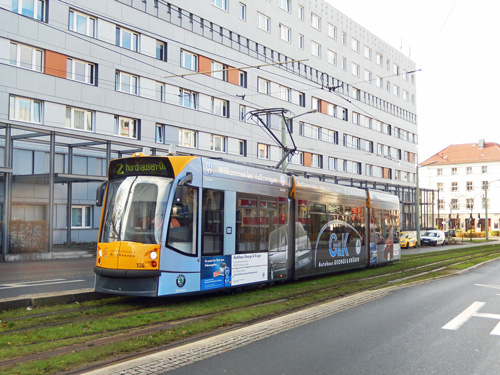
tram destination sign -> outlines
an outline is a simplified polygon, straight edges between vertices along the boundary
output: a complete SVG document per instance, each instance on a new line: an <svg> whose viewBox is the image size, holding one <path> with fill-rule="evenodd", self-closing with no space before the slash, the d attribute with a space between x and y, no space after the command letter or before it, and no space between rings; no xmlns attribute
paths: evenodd
<svg viewBox="0 0 500 375"><path fill-rule="evenodd" d="M170 162L168 158L156 157L132 157L130 158L117 159L111 161L109 167L109 179L120 178L130 176L145 175L174 177L174 173Z"/></svg>

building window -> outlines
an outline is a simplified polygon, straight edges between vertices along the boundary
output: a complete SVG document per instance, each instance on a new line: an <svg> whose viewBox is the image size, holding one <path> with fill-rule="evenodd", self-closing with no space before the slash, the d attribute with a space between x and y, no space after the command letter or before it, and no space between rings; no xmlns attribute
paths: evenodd
<svg viewBox="0 0 500 375"><path fill-rule="evenodd" d="M328 36L336 40L337 38L337 30L336 26L333 25L329 23L328 26Z"/></svg>
<svg viewBox="0 0 500 375"><path fill-rule="evenodd" d="M291 42L291 29L288 27L284 25L280 24L279 26L280 30L280 35L281 39L289 43Z"/></svg>
<svg viewBox="0 0 500 375"><path fill-rule="evenodd" d="M442 182L438 182L440 183L437 183L437 190L440 191L444 191L444 184Z"/></svg>
<svg viewBox="0 0 500 375"><path fill-rule="evenodd" d="M116 27L116 45L130 50L138 52L139 38L138 34L126 29L120 27Z"/></svg>
<svg viewBox="0 0 500 375"><path fill-rule="evenodd" d="M303 6L299 6L298 11L298 16L299 20L304 20L304 15L305 13L304 8Z"/></svg>
<svg viewBox="0 0 500 375"><path fill-rule="evenodd" d="M372 73L370 71L366 70L364 72L364 77L366 82L371 83L372 79Z"/></svg>
<svg viewBox="0 0 500 375"><path fill-rule="evenodd" d="M43 50L28 46L11 42L10 45L10 64L22 68L42 72Z"/></svg>
<svg viewBox="0 0 500 375"><path fill-rule="evenodd" d="M299 48L302 49L304 49L304 35L300 34L299 33L298 40Z"/></svg>
<svg viewBox="0 0 500 375"><path fill-rule="evenodd" d="M182 50L181 51L181 67L194 71L198 70L197 66L198 62L198 56L195 54Z"/></svg>
<svg viewBox="0 0 500 375"><path fill-rule="evenodd" d="M279 4L280 8L290 13L291 11L291 0L279 0Z"/></svg>
<svg viewBox="0 0 500 375"><path fill-rule="evenodd" d="M158 143L165 143L165 139L166 131L165 125L161 124L156 124L155 138L155 142Z"/></svg>
<svg viewBox="0 0 500 375"><path fill-rule="evenodd" d="M383 56L381 54L377 53L376 54L376 62L379 66L383 66Z"/></svg>
<svg viewBox="0 0 500 375"><path fill-rule="evenodd" d="M166 43L161 41L156 40L156 59L163 61L167 61L167 56Z"/></svg>
<svg viewBox="0 0 500 375"><path fill-rule="evenodd" d="M247 141L245 140L240 140L238 141L239 147L239 155L242 156L247 156Z"/></svg>
<svg viewBox="0 0 500 375"><path fill-rule="evenodd" d="M400 93L400 89L398 85L393 85L393 93L394 95L399 97Z"/></svg>
<svg viewBox="0 0 500 375"><path fill-rule="evenodd" d="M354 63L352 63L351 70L352 74L357 77L361 76L360 75L360 66L358 64Z"/></svg>
<svg viewBox="0 0 500 375"><path fill-rule="evenodd" d="M69 30L94 38L97 36L95 32L96 28L96 18L90 16L83 13L78 12L74 10L70 9L69 14Z"/></svg>
<svg viewBox="0 0 500 375"><path fill-rule="evenodd" d="M91 228L92 217L91 213L93 208L90 206L72 206L71 211L71 224L72 228Z"/></svg>
<svg viewBox="0 0 500 375"><path fill-rule="evenodd" d="M474 199L469 198L468 197L466 201L467 209L469 210L473 210L474 208ZM458 210L458 207L457 208Z"/></svg>
<svg viewBox="0 0 500 375"><path fill-rule="evenodd" d="M472 168L471 166L467 166L466 169L466 174L472 174Z"/></svg>
<svg viewBox="0 0 500 375"><path fill-rule="evenodd" d="M399 75L399 66L397 64L393 64L393 72L395 75Z"/></svg>
<svg viewBox="0 0 500 375"><path fill-rule="evenodd" d="M321 57L321 45L313 41L311 41L311 54L317 57Z"/></svg>
<svg viewBox="0 0 500 375"><path fill-rule="evenodd" d="M323 167L322 162L322 155L314 154L312 154L311 161L311 167L320 168L322 168Z"/></svg>
<svg viewBox="0 0 500 375"><path fill-rule="evenodd" d="M263 30L267 32L270 32L270 18L264 15L265 14L258 13L258 27Z"/></svg>
<svg viewBox="0 0 500 375"><path fill-rule="evenodd" d="M291 100L291 89L287 87L283 86L280 85L280 99L290 102Z"/></svg>
<svg viewBox="0 0 500 375"><path fill-rule="evenodd" d="M182 146L186 147L195 148L197 147L196 136L196 132L192 130L184 129L179 129L179 145Z"/></svg>
<svg viewBox="0 0 500 375"><path fill-rule="evenodd" d="M267 80L260 77L258 79L258 92L263 94L270 95L270 81Z"/></svg>
<svg viewBox="0 0 500 375"><path fill-rule="evenodd" d="M138 120L124 117L120 116L115 116L115 125L116 129L115 131L117 135L124 137L136 139L138 138Z"/></svg>
<svg viewBox="0 0 500 375"><path fill-rule="evenodd" d="M451 170L451 175L457 175L457 168L455 167L454 166Z"/></svg>
<svg viewBox="0 0 500 375"><path fill-rule="evenodd" d="M260 159L264 159L269 160L270 158L270 146L268 145L259 143L258 146L258 158Z"/></svg>
<svg viewBox="0 0 500 375"><path fill-rule="evenodd" d="M473 182L471 181L467 181L466 184L466 191L471 191L475 190L473 188Z"/></svg>
<svg viewBox="0 0 500 375"><path fill-rule="evenodd" d="M321 30L321 18L315 14L313 13L311 13L311 26L316 29L319 30Z"/></svg>
<svg viewBox="0 0 500 375"><path fill-rule="evenodd" d="M226 81L227 77L227 66L224 65L218 62L212 61L211 64L211 76L217 79Z"/></svg>
<svg viewBox="0 0 500 375"><path fill-rule="evenodd" d="M137 76L122 72L118 71L116 73L116 91L118 91L134 95L138 95L138 80L139 80Z"/></svg>
<svg viewBox="0 0 500 375"><path fill-rule="evenodd" d="M198 109L198 93L183 89L179 89L179 105L180 105L184 107L194 109Z"/></svg>
<svg viewBox="0 0 500 375"><path fill-rule="evenodd" d="M372 51L369 47L365 46L364 49L364 57L370 60L372 59Z"/></svg>
<svg viewBox="0 0 500 375"><path fill-rule="evenodd" d="M211 139L210 148L213 151L225 153L226 151L226 145L227 141L226 137L225 137L218 135L211 135Z"/></svg>
<svg viewBox="0 0 500 375"><path fill-rule="evenodd" d="M66 78L70 80L78 81L83 83L95 85L95 74L96 70L94 64L89 63L71 58L67 58L67 71Z"/></svg>
<svg viewBox="0 0 500 375"><path fill-rule="evenodd" d="M242 87L246 88L247 86L247 72L245 71L239 71L239 86Z"/></svg>
<svg viewBox="0 0 500 375"><path fill-rule="evenodd" d="M216 115L225 117L229 117L229 110L228 101L216 98L212 98L212 113L216 114Z"/></svg>
<svg viewBox="0 0 500 375"><path fill-rule="evenodd" d="M351 41L351 47L353 51L359 52L359 45L360 45L358 40L354 38L352 38Z"/></svg>
<svg viewBox="0 0 500 375"><path fill-rule="evenodd" d="M442 168L437 168L437 169L436 171L438 176L442 176L443 172Z"/></svg>
<svg viewBox="0 0 500 375"><path fill-rule="evenodd" d="M440 210L444 210L444 199L440 199L438 200L439 208Z"/></svg>
<svg viewBox="0 0 500 375"><path fill-rule="evenodd" d="M318 98L312 97L311 100L311 108L314 110L319 111L321 106L321 100Z"/></svg>
<svg viewBox="0 0 500 375"><path fill-rule="evenodd" d="M228 9L228 0L212 0L212 5L213 5L223 10L227 11Z"/></svg>
<svg viewBox="0 0 500 375"><path fill-rule="evenodd" d="M451 191L454 192L458 191L458 183L456 182L452 182L451 187Z"/></svg>
<svg viewBox="0 0 500 375"><path fill-rule="evenodd" d="M379 76L376 76L376 83L377 87L382 88L383 88L383 78Z"/></svg>
<svg viewBox="0 0 500 375"><path fill-rule="evenodd" d="M347 59L344 57L342 57L342 70L347 71Z"/></svg>
<svg viewBox="0 0 500 375"><path fill-rule="evenodd" d="M332 64L333 65L337 65L337 56L336 52L329 50L327 52L327 59L328 63Z"/></svg>
<svg viewBox="0 0 500 375"><path fill-rule="evenodd" d="M343 45L347 45L347 34L344 32L342 32L342 43Z"/></svg>
<svg viewBox="0 0 500 375"><path fill-rule="evenodd" d="M242 3L239 3L239 19L242 20L246 21L246 4Z"/></svg>
<svg viewBox="0 0 500 375"><path fill-rule="evenodd" d="M305 93L299 93L299 105L303 107L305 107L306 101L305 97Z"/></svg>
<svg viewBox="0 0 500 375"><path fill-rule="evenodd" d="M66 127L73 129L86 131L91 132L94 130L93 121L94 117L94 113L88 110L66 106Z"/></svg>
<svg viewBox="0 0 500 375"><path fill-rule="evenodd" d="M482 166L481 169L481 173L484 174L488 173L488 167L486 166Z"/></svg>
<svg viewBox="0 0 500 375"><path fill-rule="evenodd" d="M37 19L40 21L45 21L46 5L46 0L12 0L12 11L19 14L32 18Z"/></svg>
<svg viewBox="0 0 500 375"><path fill-rule="evenodd" d="M454 210L458 210L459 206L458 201L458 199L451 199L451 209Z"/></svg>
<svg viewBox="0 0 500 375"><path fill-rule="evenodd" d="M19 121L37 123L41 123L42 117L42 102L37 100L22 97L12 96L10 97L9 114L9 119Z"/></svg>
<svg viewBox="0 0 500 375"><path fill-rule="evenodd" d="M155 99L159 101L165 101L165 84L164 84L161 82L155 82Z"/></svg>
<svg viewBox="0 0 500 375"><path fill-rule="evenodd" d="M239 120L245 122L246 120L247 109L245 105L240 105L239 108Z"/></svg>

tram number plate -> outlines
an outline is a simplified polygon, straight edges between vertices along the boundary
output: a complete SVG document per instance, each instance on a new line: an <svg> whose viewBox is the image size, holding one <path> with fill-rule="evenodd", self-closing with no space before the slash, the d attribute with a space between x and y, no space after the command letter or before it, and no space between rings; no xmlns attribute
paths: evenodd
<svg viewBox="0 0 500 375"><path fill-rule="evenodd" d="M137 263L137 268L145 268L145 264L143 263Z"/></svg>

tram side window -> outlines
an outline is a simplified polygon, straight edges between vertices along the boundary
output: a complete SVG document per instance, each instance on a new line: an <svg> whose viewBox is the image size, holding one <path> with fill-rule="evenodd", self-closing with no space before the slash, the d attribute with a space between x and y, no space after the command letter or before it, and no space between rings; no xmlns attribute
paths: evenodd
<svg viewBox="0 0 500 375"><path fill-rule="evenodd" d="M281 227L286 224L288 219L286 204L286 199L273 197L244 194L237 194L237 201L236 230L236 253L257 252L261 252L271 250L275 250L275 247L279 247L282 243L274 243L277 241L287 241L281 236L277 236L271 235Z"/></svg>
<svg viewBox="0 0 500 375"><path fill-rule="evenodd" d="M372 225L374 225L375 234L375 238L371 241L379 244L386 243L399 243L399 219L397 215L393 214L391 210L377 209L372 209Z"/></svg>
<svg viewBox="0 0 500 375"><path fill-rule="evenodd" d="M361 237L364 242L364 237L365 231L364 233L365 223L365 208L358 206L344 206L345 222L351 225L357 233L352 230L351 231L350 237Z"/></svg>
<svg viewBox="0 0 500 375"><path fill-rule="evenodd" d="M223 230L224 226L224 192L208 189L203 189L202 206L202 216L203 230L202 255L219 255L223 254L223 240L224 234Z"/></svg>
<svg viewBox="0 0 500 375"><path fill-rule="evenodd" d="M175 192L174 201L172 207L167 238L167 245L181 252L193 255L196 255L196 241L198 209L198 190L190 186L178 186Z"/></svg>

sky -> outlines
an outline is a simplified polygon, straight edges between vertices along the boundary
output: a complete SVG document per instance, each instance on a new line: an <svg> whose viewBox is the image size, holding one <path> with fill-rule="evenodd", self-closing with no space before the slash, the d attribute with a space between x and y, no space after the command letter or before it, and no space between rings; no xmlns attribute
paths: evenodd
<svg viewBox="0 0 500 375"><path fill-rule="evenodd" d="M416 95L419 147L419 163L452 144L477 143L481 138L488 142L500 142L500 135L497 112L500 107L500 44L497 39L500 35L500 1L493 0L325 0L339 11L414 61L417 69L422 69L416 75L417 90Z"/></svg>

